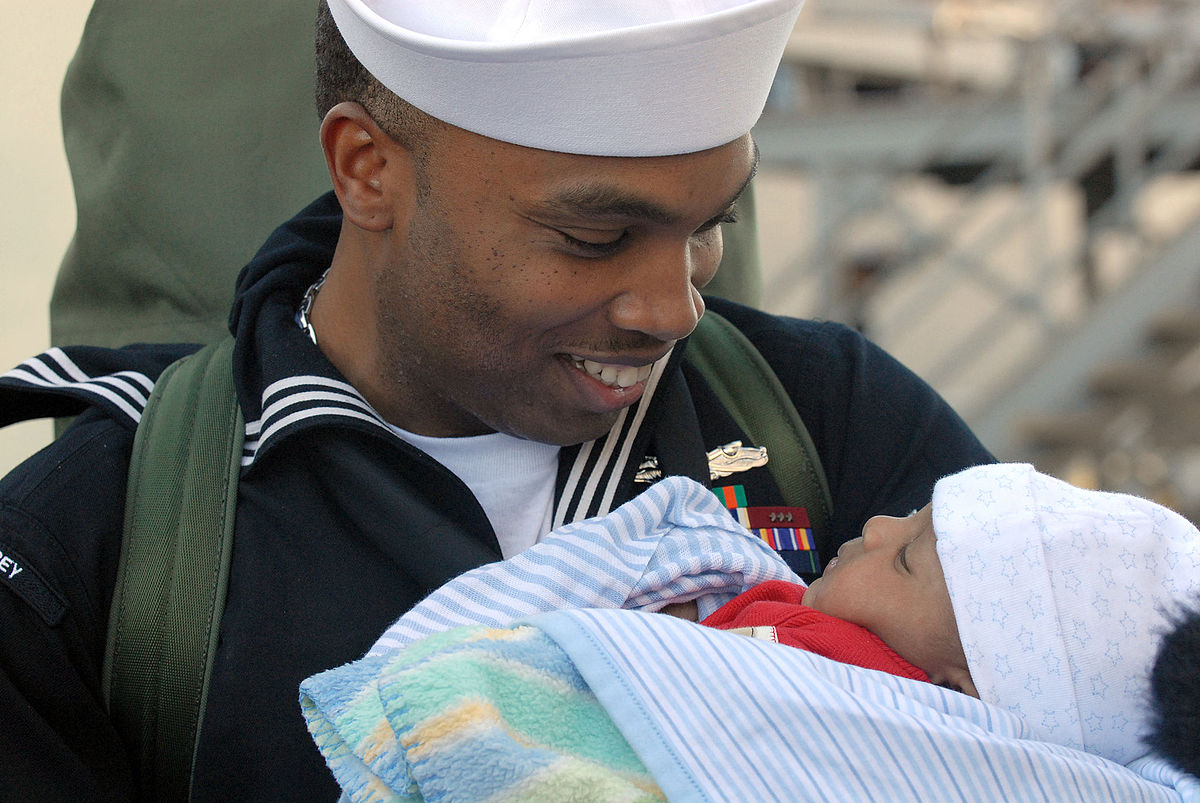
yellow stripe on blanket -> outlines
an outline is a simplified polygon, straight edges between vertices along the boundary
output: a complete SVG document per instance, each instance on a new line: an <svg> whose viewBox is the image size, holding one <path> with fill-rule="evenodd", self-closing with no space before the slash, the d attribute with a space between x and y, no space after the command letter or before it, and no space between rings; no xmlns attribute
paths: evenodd
<svg viewBox="0 0 1200 803"><path fill-rule="evenodd" d="M478 699L468 699L444 712L415 726L399 740L409 762L422 760L429 752L452 747L455 742L476 738L482 731L492 728L501 729L516 742L529 746L529 741L520 734L504 726L498 711L489 701Z"/></svg>
<svg viewBox="0 0 1200 803"><path fill-rule="evenodd" d="M488 803L561 803L565 801L603 801L607 803L660 803L667 800L660 788L651 779L616 772L595 763L568 756L564 756L551 765L526 778L488 801Z"/></svg>
<svg viewBox="0 0 1200 803"><path fill-rule="evenodd" d="M359 744L359 752L365 762L369 764L377 759L383 754L394 750L395 744L395 734L387 720L381 718L367 737Z"/></svg>

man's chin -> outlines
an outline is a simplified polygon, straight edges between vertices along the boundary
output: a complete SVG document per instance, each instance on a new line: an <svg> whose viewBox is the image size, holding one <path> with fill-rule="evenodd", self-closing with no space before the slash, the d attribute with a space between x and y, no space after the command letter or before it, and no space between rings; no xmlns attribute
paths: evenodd
<svg viewBox="0 0 1200 803"><path fill-rule="evenodd" d="M621 411L538 422L528 422L523 425L506 431L513 436L562 447L572 446L588 442L605 436L613 427Z"/></svg>

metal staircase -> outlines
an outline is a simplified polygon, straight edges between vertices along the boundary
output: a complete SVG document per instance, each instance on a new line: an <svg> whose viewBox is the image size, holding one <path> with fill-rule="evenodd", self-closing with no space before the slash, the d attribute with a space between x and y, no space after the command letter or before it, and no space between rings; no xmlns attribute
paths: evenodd
<svg viewBox="0 0 1200 803"><path fill-rule="evenodd" d="M799 255L769 269L764 286L773 312L844 320L858 326L942 391L1001 459L1033 459L1048 470L1077 473L1081 481L1171 497L1191 513L1200 506L1200 426L1186 426L1199 412L1192 396L1168 393L1159 381L1131 382L1117 393L1112 376L1178 376L1198 361L1173 335L1165 357L1163 328L1186 332L1200 305L1200 218L1176 220L1166 233L1154 218L1179 209L1148 204L1162 179L1186 174L1200 163L1200 10L1186 2L902 2L824 0L801 16L772 105L755 132L766 173L792 177L810 187L811 204L795 213L808 233ZM852 43L887 33L908 47L878 45L868 54ZM1008 69L974 69L963 53L987 54ZM1118 451L1145 470L1121 472ZM775 234L763 229L764 251Z"/></svg>

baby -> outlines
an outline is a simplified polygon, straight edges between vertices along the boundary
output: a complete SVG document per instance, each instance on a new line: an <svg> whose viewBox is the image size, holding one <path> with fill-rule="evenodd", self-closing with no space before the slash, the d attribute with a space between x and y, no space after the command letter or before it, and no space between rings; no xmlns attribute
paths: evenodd
<svg viewBox="0 0 1200 803"><path fill-rule="evenodd" d="M1180 515L1150 501L1126 495L1078 489L1019 463L975 467L937 482L931 504L905 518L874 517L864 525L862 536L844 544L821 576L806 589L788 583L770 582L744 593L702 621L720 628L792 628L792 634L778 639L847 661L842 643L830 653L806 641L805 631L829 626L822 615L864 627L882 641L876 662L851 661L913 677L908 662L936 682L1019 714L1040 739L1075 747L1124 763L1143 753L1149 718L1149 676L1159 644L1179 607L1200 592L1200 532ZM889 646L902 659L899 670L882 665Z"/></svg>

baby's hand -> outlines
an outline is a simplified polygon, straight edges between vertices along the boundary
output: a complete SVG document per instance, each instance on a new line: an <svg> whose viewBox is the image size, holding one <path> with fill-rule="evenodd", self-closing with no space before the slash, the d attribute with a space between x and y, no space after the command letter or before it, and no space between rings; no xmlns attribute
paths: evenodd
<svg viewBox="0 0 1200 803"><path fill-rule="evenodd" d="M697 604L695 600L690 600L686 602L670 603L663 608L658 612L695 622L699 621Z"/></svg>

